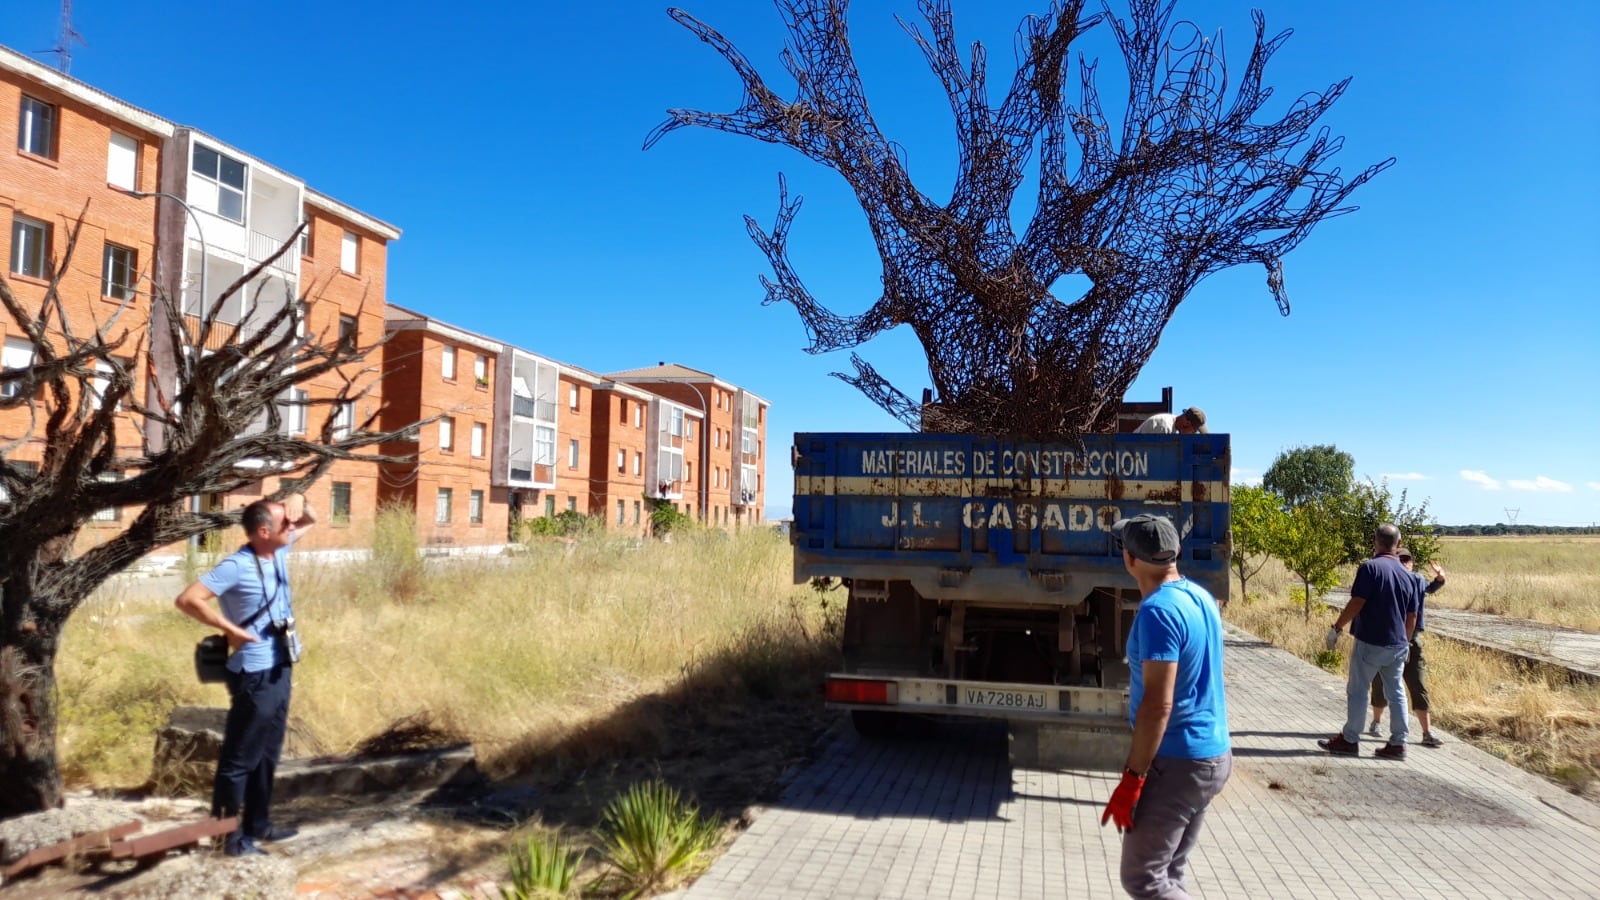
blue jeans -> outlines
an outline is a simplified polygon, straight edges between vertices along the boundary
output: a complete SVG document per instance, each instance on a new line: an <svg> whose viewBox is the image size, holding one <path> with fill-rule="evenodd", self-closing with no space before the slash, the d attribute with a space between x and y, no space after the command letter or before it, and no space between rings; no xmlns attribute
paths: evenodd
<svg viewBox="0 0 1600 900"><path fill-rule="evenodd" d="M1408 702L1402 679L1403 670L1409 654L1409 645L1394 647L1377 646L1356 640L1350 657L1347 693L1347 719L1342 731L1344 739L1353 743L1359 742L1367 706L1369 689L1375 677L1381 680L1383 693L1391 710L1389 745L1404 747L1408 733Z"/></svg>
<svg viewBox="0 0 1600 900"><path fill-rule="evenodd" d="M241 815L240 828L227 839L233 844L245 836L260 836L270 829L270 808L274 776L286 734L288 709L291 693L291 666L277 666L268 670L253 672L228 672L227 683L231 699L214 782L212 815L219 818Z"/></svg>

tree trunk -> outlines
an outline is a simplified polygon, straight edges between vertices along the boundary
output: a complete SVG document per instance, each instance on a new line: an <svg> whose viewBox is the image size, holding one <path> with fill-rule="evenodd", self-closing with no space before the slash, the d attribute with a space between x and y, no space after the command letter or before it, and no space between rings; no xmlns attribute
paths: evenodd
<svg viewBox="0 0 1600 900"><path fill-rule="evenodd" d="M54 664L59 645L61 622L39 617L33 590L34 565L19 571L0 584L0 819L60 807L63 799L57 760L57 705Z"/></svg>

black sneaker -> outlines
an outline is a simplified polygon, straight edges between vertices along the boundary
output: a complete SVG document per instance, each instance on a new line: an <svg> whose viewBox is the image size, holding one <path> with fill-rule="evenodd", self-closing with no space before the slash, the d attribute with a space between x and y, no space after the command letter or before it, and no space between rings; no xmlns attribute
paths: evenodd
<svg viewBox="0 0 1600 900"><path fill-rule="evenodd" d="M1374 752L1374 757L1384 759L1399 760L1403 761L1406 757L1406 745L1385 745Z"/></svg>
<svg viewBox="0 0 1600 900"><path fill-rule="evenodd" d="M1316 742L1321 749L1336 755L1359 756L1359 743L1351 742L1343 738L1342 734L1336 734L1330 738Z"/></svg>
<svg viewBox="0 0 1600 900"><path fill-rule="evenodd" d="M240 836L230 835L225 842L224 852L227 857L237 857L259 855L268 855L266 850L257 845L253 839L247 836Z"/></svg>
<svg viewBox="0 0 1600 900"><path fill-rule="evenodd" d="M1437 748L1441 746L1443 742L1437 737L1430 732L1424 734L1420 742L1422 746L1430 748Z"/></svg>

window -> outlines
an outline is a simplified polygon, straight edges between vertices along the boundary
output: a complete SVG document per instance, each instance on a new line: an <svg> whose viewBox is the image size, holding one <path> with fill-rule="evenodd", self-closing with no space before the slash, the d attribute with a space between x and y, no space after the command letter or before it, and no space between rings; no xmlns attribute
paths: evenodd
<svg viewBox="0 0 1600 900"><path fill-rule="evenodd" d="M693 471L692 467L693 463L685 460L685 473L684 480L692 485L694 484Z"/></svg>
<svg viewBox="0 0 1600 900"><path fill-rule="evenodd" d="M291 388L280 402L280 416L287 428L290 435L302 435L306 433L308 392L301 389Z"/></svg>
<svg viewBox="0 0 1600 900"><path fill-rule="evenodd" d="M619 424L627 424L627 418L628 402L626 398L619 398Z"/></svg>
<svg viewBox="0 0 1600 900"><path fill-rule="evenodd" d="M478 384L487 384L488 380L488 358L481 354L476 354L474 358L474 377Z"/></svg>
<svg viewBox="0 0 1600 900"><path fill-rule="evenodd" d="M618 449L617 454L617 470L619 474L625 474L626 470L626 451L622 449Z"/></svg>
<svg viewBox="0 0 1600 900"><path fill-rule="evenodd" d="M340 315L339 320L339 333L338 340L341 345L354 346L358 340L358 319L354 316Z"/></svg>
<svg viewBox="0 0 1600 900"><path fill-rule="evenodd" d="M714 448L719 449L721 448L721 430L719 427L714 429Z"/></svg>
<svg viewBox="0 0 1600 900"><path fill-rule="evenodd" d="M633 503L633 524L637 525L641 524L641 501L635 500Z"/></svg>
<svg viewBox="0 0 1600 900"><path fill-rule="evenodd" d="M574 496L567 499L566 507L567 511L571 511L575 512L577 508L576 497Z"/></svg>
<svg viewBox="0 0 1600 900"><path fill-rule="evenodd" d="M634 413L634 428L643 428L643 403L635 404Z"/></svg>
<svg viewBox="0 0 1600 900"><path fill-rule="evenodd" d="M358 274L360 240L359 236L349 231L344 231L341 246L340 267L342 271L351 274Z"/></svg>
<svg viewBox="0 0 1600 900"><path fill-rule="evenodd" d="M299 252L302 257L308 257L312 256L312 234L313 226L309 221L304 223L303 229L300 233L299 240Z"/></svg>
<svg viewBox="0 0 1600 900"><path fill-rule="evenodd" d="M471 456L479 458L484 457L484 450L486 427L483 423L473 423L470 440L470 450Z"/></svg>
<svg viewBox="0 0 1600 900"><path fill-rule="evenodd" d="M545 499L545 512L544 514L546 518L553 518L555 514L556 497L553 495L547 495Z"/></svg>
<svg viewBox="0 0 1600 900"><path fill-rule="evenodd" d="M94 405L96 409L103 408L105 394L109 387L114 373L114 368L109 362L98 359L95 363L95 373L90 384L90 391L94 399ZM119 401L116 409L120 410L121 406Z"/></svg>
<svg viewBox="0 0 1600 900"><path fill-rule="evenodd" d="M122 300L133 299L135 281L137 270L137 254L135 250L107 242L104 249L103 260L103 296Z"/></svg>
<svg viewBox="0 0 1600 900"><path fill-rule="evenodd" d="M18 215L13 216L10 270L13 274L42 279L48 277L49 246L52 228L48 223Z"/></svg>
<svg viewBox="0 0 1600 900"><path fill-rule="evenodd" d="M107 171L107 183L112 186L132 190L137 189L137 166L139 145L134 138L113 131L109 137Z"/></svg>
<svg viewBox="0 0 1600 900"><path fill-rule="evenodd" d="M351 484L347 482L332 482L331 512L331 524L338 526L349 525L351 517Z"/></svg>
<svg viewBox="0 0 1600 900"><path fill-rule="evenodd" d="M245 220L245 196L247 172L246 164L209 148L196 144L193 153L192 171L208 187L215 191L215 206L207 206L197 190L191 200L222 217L242 224Z"/></svg>
<svg viewBox="0 0 1600 900"><path fill-rule="evenodd" d="M483 516L484 494L483 490L472 490L469 494L469 523L482 525L484 520Z"/></svg>
<svg viewBox="0 0 1600 900"><path fill-rule="evenodd" d="M556 459L556 431L553 427L539 426L535 430L534 453L535 466L548 470L548 478L553 482Z"/></svg>
<svg viewBox="0 0 1600 900"><path fill-rule="evenodd" d="M642 452L635 451L633 459L633 475L638 476L642 474Z"/></svg>
<svg viewBox="0 0 1600 900"><path fill-rule="evenodd" d="M7 337L0 354L0 369L13 371L27 369L32 365L34 347L30 340L14 337ZM0 397L16 397L23 392L23 382L19 379L0 383Z"/></svg>
<svg viewBox="0 0 1600 900"><path fill-rule="evenodd" d="M673 436L682 437L684 433L685 420L684 411L678 408L672 408L670 418L669 433Z"/></svg>
<svg viewBox="0 0 1600 900"><path fill-rule="evenodd" d="M693 441L695 438L695 421L691 419L685 421L685 428L684 435L686 441Z"/></svg>
<svg viewBox="0 0 1600 900"><path fill-rule="evenodd" d="M435 524L449 524L452 520L451 506L453 501L453 489L447 488L441 488L437 490Z"/></svg>
<svg viewBox="0 0 1600 900"><path fill-rule="evenodd" d="M353 426L354 401L345 401L335 406L333 413L333 420L332 435L334 439L342 439L348 436Z"/></svg>
<svg viewBox="0 0 1600 900"><path fill-rule="evenodd" d="M442 377L446 380L455 380L456 376L456 349L452 346L447 345L442 348L442 356L441 367Z"/></svg>
<svg viewBox="0 0 1600 900"><path fill-rule="evenodd" d="M91 521L98 522L115 522L121 519L121 507L112 506L96 510L91 516ZM97 477L101 482L114 482L122 480L119 476L108 472Z"/></svg>
<svg viewBox="0 0 1600 900"><path fill-rule="evenodd" d="M576 411L579 407L579 399L580 397L578 385L571 385L569 392L569 407Z"/></svg>
<svg viewBox="0 0 1600 900"><path fill-rule="evenodd" d="M616 517L616 521L619 526L625 524L625 501L619 499L616 504L617 512Z"/></svg>
<svg viewBox="0 0 1600 900"><path fill-rule="evenodd" d="M28 153L51 159L55 159L56 108L52 105L25 95L21 99L21 111L18 135L18 148Z"/></svg>
<svg viewBox="0 0 1600 900"><path fill-rule="evenodd" d="M454 419L449 417L439 419L439 449L443 452L453 452L453 441Z"/></svg>
<svg viewBox="0 0 1600 900"><path fill-rule="evenodd" d="M569 451L568 456L569 468L575 469L579 467L580 453L580 441L573 439L569 441Z"/></svg>

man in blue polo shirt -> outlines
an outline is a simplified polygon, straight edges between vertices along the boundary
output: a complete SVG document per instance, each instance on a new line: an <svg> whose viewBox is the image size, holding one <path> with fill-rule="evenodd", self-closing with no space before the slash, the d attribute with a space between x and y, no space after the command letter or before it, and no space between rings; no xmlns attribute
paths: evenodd
<svg viewBox="0 0 1600 900"><path fill-rule="evenodd" d="M1381 679L1383 692L1392 710L1389 742L1373 754L1380 759L1405 760L1408 720L1407 698L1401 680L1422 602L1423 587L1396 557L1402 534L1394 524L1381 524L1373 538L1374 557L1360 565L1351 588L1351 597L1326 636L1325 645L1332 650L1345 626L1350 624L1354 645L1349 662L1347 694L1347 720L1340 733L1318 742L1318 746L1335 755L1359 756L1359 741L1369 688L1375 676Z"/></svg>
<svg viewBox="0 0 1600 900"><path fill-rule="evenodd" d="M317 521L313 509L297 494L285 502L257 501L244 508L240 518L248 543L178 595L176 606L187 615L225 633L231 652L227 662L227 685L231 700L214 783L212 816L219 818L241 816L240 827L225 839L225 852L231 856L263 854L256 841L282 840L293 836L297 830L270 824L272 783L286 733L293 661L298 658L298 638L294 631L287 563L289 547ZM300 506L299 514L291 518L289 503Z"/></svg>
<svg viewBox="0 0 1600 900"><path fill-rule="evenodd" d="M1123 774L1102 817L1102 826L1111 820L1124 835L1120 871L1121 883L1130 896L1141 898L1188 898L1184 884L1185 863L1198 841L1207 807L1229 779L1232 762L1224 692L1222 624L1217 604L1207 590L1183 577L1176 566L1181 547L1176 529L1166 517L1143 515L1116 522L1112 532L1122 547L1125 567L1136 581L1142 597L1125 646L1130 670L1130 715L1134 736Z"/></svg>

